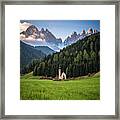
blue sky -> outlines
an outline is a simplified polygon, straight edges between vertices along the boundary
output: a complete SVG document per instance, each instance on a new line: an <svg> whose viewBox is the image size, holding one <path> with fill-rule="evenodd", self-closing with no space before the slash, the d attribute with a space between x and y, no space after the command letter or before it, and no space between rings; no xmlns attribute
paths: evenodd
<svg viewBox="0 0 120 120"><path fill-rule="evenodd" d="M34 25L40 29L42 28L46 29L46 28L51 32L58 38L62 38L63 41L70 35L75 31L75 32L79 33L83 30L81 29L85 29L87 32L88 28L91 28L96 29L100 31L100 21L98 20L22 20L19 22L26 22L30 23Z"/></svg>

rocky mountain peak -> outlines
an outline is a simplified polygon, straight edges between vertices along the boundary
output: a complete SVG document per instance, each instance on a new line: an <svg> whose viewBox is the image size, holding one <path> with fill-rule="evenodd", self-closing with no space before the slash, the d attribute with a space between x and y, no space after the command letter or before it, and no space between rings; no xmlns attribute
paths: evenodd
<svg viewBox="0 0 120 120"><path fill-rule="evenodd" d="M97 33L99 31L96 29L94 29L94 33Z"/></svg>
<svg viewBox="0 0 120 120"><path fill-rule="evenodd" d="M88 34L92 34L93 33L93 29L91 28L89 28L87 32Z"/></svg>
<svg viewBox="0 0 120 120"><path fill-rule="evenodd" d="M44 32L44 28L41 28L41 32Z"/></svg>
<svg viewBox="0 0 120 120"><path fill-rule="evenodd" d="M80 34L81 35L82 35L86 34L86 30L85 32L84 28Z"/></svg>
<svg viewBox="0 0 120 120"><path fill-rule="evenodd" d="M46 32L49 32L48 28L47 30L46 28Z"/></svg>

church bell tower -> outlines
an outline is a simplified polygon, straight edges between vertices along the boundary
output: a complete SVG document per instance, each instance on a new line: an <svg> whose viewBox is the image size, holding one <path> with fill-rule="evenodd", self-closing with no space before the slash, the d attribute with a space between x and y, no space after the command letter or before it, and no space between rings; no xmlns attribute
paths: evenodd
<svg viewBox="0 0 120 120"><path fill-rule="evenodd" d="M61 67L59 65L59 71L58 69L59 75L59 79L61 79Z"/></svg>

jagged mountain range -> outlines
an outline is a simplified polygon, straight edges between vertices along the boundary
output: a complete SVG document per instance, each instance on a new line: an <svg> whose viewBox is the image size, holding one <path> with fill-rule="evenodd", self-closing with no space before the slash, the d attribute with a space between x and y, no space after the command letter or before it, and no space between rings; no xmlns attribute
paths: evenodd
<svg viewBox="0 0 120 120"><path fill-rule="evenodd" d="M85 38L85 37L98 32L97 30L92 30L94 29L90 28L86 31L83 29L81 33L77 34L76 32L73 32L73 34L67 37L64 41L63 43L61 38L57 38L47 29L42 28L40 31L35 25L31 25L25 30L20 32L20 40L23 41L25 41L23 42L32 46L47 46L54 51L61 51L59 50L67 46L72 44L73 43L78 42L76 41L81 40Z"/></svg>
<svg viewBox="0 0 120 120"><path fill-rule="evenodd" d="M43 27L40 31L39 31L37 27L33 25L29 26L26 30L27 31L22 31L20 34L20 39L23 40L27 40L25 41L30 40L37 40L42 43L45 44L45 43L54 44L58 45L62 43L62 39L60 38L56 38L47 28L45 31Z"/></svg>
<svg viewBox="0 0 120 120"><path fill-rule="evenodd" d="M67 37L64 42L64 45L67 46L72 44L78 41L79 40L81 40L88 36L92 34L94 34L98 32L100 32L95 29L94 30L91 28L89 28L87 32L83 29L81 33L77 34L77 32L73 32L73 34L72 35Z"/></svg>

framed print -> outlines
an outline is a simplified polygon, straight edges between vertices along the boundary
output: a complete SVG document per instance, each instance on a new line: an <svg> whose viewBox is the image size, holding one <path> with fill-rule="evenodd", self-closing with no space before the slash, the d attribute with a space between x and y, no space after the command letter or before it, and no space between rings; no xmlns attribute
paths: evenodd
<svg viewBox="0 0 120 120"><path fill-rule="evenodd" d="M82 1L77 1L8 1L1 2L1 10L2 8L1 17L1 62L1 118L6 119L79 119L119 119L119 63L119 1Z"/></svg>

